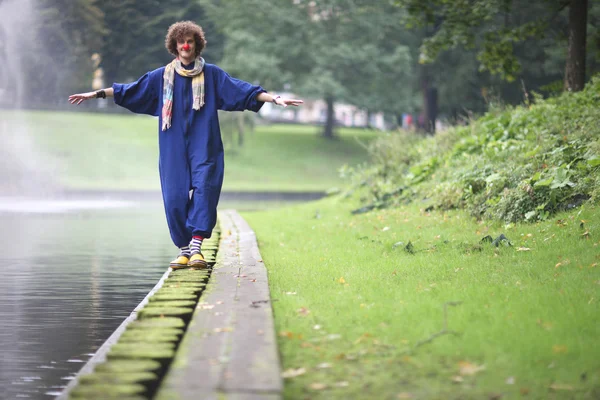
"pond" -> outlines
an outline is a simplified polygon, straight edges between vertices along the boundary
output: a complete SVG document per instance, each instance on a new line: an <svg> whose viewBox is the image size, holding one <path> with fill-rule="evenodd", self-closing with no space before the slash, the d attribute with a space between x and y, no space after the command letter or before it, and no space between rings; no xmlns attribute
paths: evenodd
<svg viewBox="0 0 600 400"><path fill-rule="evenodd" d="M0 397L8 399L22 398L37 399L48 399L56 396L67 383L155 285L168 267L168 263L177 251L170 241L161 202L153 200L137 201L118 201L103 199L40 201L26 199L0 198L0 257L2 276L0 285Z"/></svg>

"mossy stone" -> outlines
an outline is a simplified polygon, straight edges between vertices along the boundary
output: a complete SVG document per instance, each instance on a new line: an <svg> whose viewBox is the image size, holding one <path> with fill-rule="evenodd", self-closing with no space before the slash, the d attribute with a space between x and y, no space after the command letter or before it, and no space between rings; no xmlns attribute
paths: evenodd
<svg viewBox="0 0 600 400"><path fill-rule="evenodd" d="M184 332L179 329L165 329L155 328L157 329L145 330L128 330L119 337L118 343L151 343L174 342L178 342Z"/></svg>
<svg viewBox="0 0 600 400"><path fill-rule="evenodd" d="M146 392L146 388L142 385L138 384L118 384L114 385L96 384L86 384L88 385L81 384L74 388L70 393L69 397L73 398L100 399L122 399L126 397L141 396Z"/></svg>
<svg viewBox="0 0 600 400"><path fill-rule="evenodd" d="M125 384L138 383L146 386L150 383L158 380L158 376L151 372L96 372L82 376L79 382L83 385L104 384L108 385L119 384Z"/></svg>
<svg viewBox="0 0 600 400"><path fill-rule="evenodd" d="M207 285L205 281L186 282L178 281L177 278L172 280L166 279L161 289L190 289L203 288Z"/></svg>
<svg viewBox="0 0 600 400"><path fill-rule="evenodd" d="M131 323L127 325L127 329L136 329L163 328L185 328L185 323L182 319L174 317L163 317L161 318L152 318L141 320L136 320Z"/></svg>
<svg viewBox="0 0 600 400"><path fill-rule="evenodd" d="M141 360L113 360L102 363L98 365L94 368L94 372L103 373L109 372L114 373L150 372L154 372L157 373L162 368L161 364L157 361L149 359L145 359Z"/></svg>
<svg viewBox="0 0 600 400"><path fill-rule="evenodd" d="M107 356L107 360L120 359L150 359L161 360L170 359L174 356L175 350L175 344L171 343L146 344L142 343L118 343L113 346Z"/></svg>
<svg viewBox="0 0 600 400"><path fill-rule="evenodd" d="M176 285L180 283L205 283L209 280L209 276L197 276L189 275L187 276L182 276L170 277L170 278L166 280L169 281L168 285Z"/></svg>
<svg viewBox="0 0 600 400"><path fill-rule="evenodd" d="M150 303L156 302L171 301L185 300L183 301L193 301L197 300L198 296L192 293L178 292L171 293L156 293L148 299Z"/></svg>
<svg viewBox="0 0 600 400"><path fill-rule="evenodd" d="M172 301L150 302L144 307L144 309L149 308L156 308L163 307L161 308L182 307L195 307L197 302L196 300L170 300Z"/></svg>
<svg viewBox="0 0 600 400"><path fill-rule="evenodd" d="M166 287L156 292L156 294L164 295L177 294L190 294L196 296L196 300L203 291L205 287L192 286L187 287Z"/></svg>
<svg viewBox="0 0 600 400"><path fill-rule="evenodd" d="M195 294L198 289L201 289L201 287L196 286L189 285L191 286L184 286L178 285L178 282L174 282L166 284L166 282L155 294L177 293L184 294ZM202 282L191 282L198 285L205 284Z"/></svg>
<svg viewBox="0 0 600 400"><path fill-rule="evenodd" d="M194 310L188 307L145 307L140 311L138 313L138 317L141 319L163 317L172 317L189 318Z"/></svg>

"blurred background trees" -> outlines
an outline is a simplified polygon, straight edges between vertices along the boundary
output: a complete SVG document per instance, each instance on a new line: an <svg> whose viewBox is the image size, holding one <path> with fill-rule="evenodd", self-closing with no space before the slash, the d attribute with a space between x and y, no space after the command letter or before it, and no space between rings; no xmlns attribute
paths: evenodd
<svg viewBox="0 0 600 400"><path fill-rule="evenodd" d="M20 57L20 62L30 78L28 95L38 103L64 103L69 93L90 89L94 67L92 54L99 53L107 85L114 81L132 81L147 71L168 63L171 57L164 48L164 36L170 24L180 20L195 20L205 29L208 43L204 56L208 62L217 63L234 76L263 85L270 90L294 92L299 96L324 99L329 107L323 135L329 139L335 136L333 106L335 102L349 103L369 112L384 112L390 122L399 122L402 113L413 113L426 131L433 132L437 117L456 122L473 113L482 113L492 101L513 104L526 101L531 90L547 95L566 90L580 91L590 76L599 70L598 55L600 48L600 10L587 0L400 0L394 2L358 0L285 0L269 2L258 0L31 0L34 12L35 40ZM0 26L0 42L4 34Z"/></svg>

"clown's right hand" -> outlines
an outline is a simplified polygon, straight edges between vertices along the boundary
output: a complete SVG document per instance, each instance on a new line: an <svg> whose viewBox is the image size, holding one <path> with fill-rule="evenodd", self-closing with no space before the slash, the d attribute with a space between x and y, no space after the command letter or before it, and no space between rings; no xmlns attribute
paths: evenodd
<svg viewBox="0 0 600 400"><path fill-rule="evenodd" d="M75 94L69 96L69 103L78 105L80 104L84 101L91 99L95 99L97 96L96 92L89 92L85 93Z"/></svg>

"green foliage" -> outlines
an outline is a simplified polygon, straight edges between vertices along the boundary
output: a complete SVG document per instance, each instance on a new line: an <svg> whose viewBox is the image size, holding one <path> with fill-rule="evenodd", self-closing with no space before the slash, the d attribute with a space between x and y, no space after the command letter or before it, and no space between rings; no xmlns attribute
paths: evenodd
<svg viewBox="0 0 600 400"><path fill-rule="evenodd" d="M555 212L579 206L586 201L597 202L600 198L600 112L597 107L600 87L600 78L595 78L584 92L543 100L538 95L533 105L493 110L467 127L455 127L432 138L420 139L405 133L392 134L373 142L370 148L373 164L350 171L354 183L367 187L364 202L383 207L414 201L424 201L426 205L442 209L465 208L478 218L500 219L506 222L543 220Z"/></svg>
<svg viewBox="0 0 600 400"><path fill-rule="evenodd" d="M557 1L525 1L487 0L467 1L431 0L427 1L415 0L396 0L397 4L406 9L408 14L404 21L407 27L419 26L431 28L430 35L424 38L421 46L420 63L430 63L445 50L459 48L476 49L481 70L496 74L508 81L514 81L521 72L523 59L516 56L515 45L531 39L538 41L551 33L556 26L550 26L550 22L554 20L562 5Z"/></svg>
<svg viewBox="0 0 600 400"><path fill-rule="evenodd" d="M380 2L339 0L311 2L267 2L256 0L233 0L225 2L214 0L201 0L208 16L226 39L223 61L221 65L233 75L252 82L258 81L266 88L281 90L287 88L305 97L316 98L329 98L348 103L372 112L382 111L394 114L413 107L414 102L411 85L415 78L411 55L405 39L409 34L396 22L401 18L402 10L394 6ZM253 15L259 15L269 23L257 23Z"/></svg>

